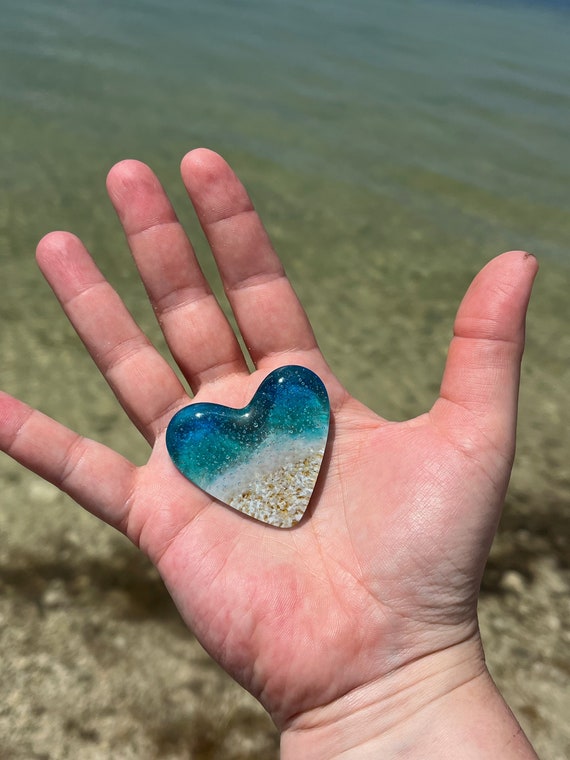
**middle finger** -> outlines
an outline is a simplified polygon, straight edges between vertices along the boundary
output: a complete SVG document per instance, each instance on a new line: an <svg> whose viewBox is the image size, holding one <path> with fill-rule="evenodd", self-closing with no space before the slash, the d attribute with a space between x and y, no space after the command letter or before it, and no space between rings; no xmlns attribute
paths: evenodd
<svg viewBox="0 0 570 760"><path fill-rule="evenodd" d="M159 181L147 165L129 159L114 166L109 173L107 184L110 197L125 231L132 254L171 352L195 393L203 383L236 373L248 373L247 365L235 335L201 270L190 242L178 220L176 214Z"/></svg>

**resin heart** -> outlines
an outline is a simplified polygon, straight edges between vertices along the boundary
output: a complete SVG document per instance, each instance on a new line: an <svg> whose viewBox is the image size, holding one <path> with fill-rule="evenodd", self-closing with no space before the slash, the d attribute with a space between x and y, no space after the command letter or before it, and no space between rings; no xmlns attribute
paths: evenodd
<svg viewBox="0 0 570 760"><path fill-rule="evenodd" d="M318 475L327 441L330 411L326 389L318 376L302 366L285 366L270 373L262 383L249 404L240 410L212 403L194 403L182 409L172 418L166 433L166 445L174 464L186 477L213 497L246 514L271 525L286 528L296 524L302 517L310 500Z"/></svg>

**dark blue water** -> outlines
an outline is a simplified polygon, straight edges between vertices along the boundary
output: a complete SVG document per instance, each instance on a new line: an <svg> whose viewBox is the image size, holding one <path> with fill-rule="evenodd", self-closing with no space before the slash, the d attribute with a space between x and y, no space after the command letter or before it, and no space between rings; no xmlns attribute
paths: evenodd
<svg viewBox="0 0 570 760"><path fill-rule="evenodd" d="M321 380L305 367L285 366L272 372L264 381L247 407L240 409L209 403L194 403L180 410L172 419L166 432L166 444L171 458L185 476L199 485L209 484L221 474L249 461L270 439L274 448L273 455L278 459L277 447L282 446L286 454L290 454L288 446L300 442L308 447L314 444L324 447L328 430L330 409L326 390Z"/></svg>

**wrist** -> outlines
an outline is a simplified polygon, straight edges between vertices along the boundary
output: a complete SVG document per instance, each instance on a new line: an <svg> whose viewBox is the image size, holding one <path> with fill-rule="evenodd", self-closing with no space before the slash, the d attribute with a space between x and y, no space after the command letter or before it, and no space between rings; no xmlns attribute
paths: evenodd
<svg viewBox="0 0 570 760"><path fill-rule="evenodd" d="M418 760L455 760L459 755L465 760L512 760L516 758L532 760L536 756L514 717L496 688L486 668L479 638L422 658L353 691L330 704L295 717L281 734L281 759L290 760L302 757L306 760L366 760L370 758Z"/></svg>

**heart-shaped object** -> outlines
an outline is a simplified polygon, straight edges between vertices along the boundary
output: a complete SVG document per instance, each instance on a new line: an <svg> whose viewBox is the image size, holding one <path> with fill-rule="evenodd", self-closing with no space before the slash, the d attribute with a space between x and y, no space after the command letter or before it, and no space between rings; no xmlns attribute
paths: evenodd
<svg viewBox="0 0 570 760"><path fill-rule="evenodd" d="M289 365L271 372L261 384L250 403L240 410L213 403L196 403L183 408L172 418L166 433L166 446L175 465L188 479L215 498L248 515L271 525L286 528L293 526L302 518L313 492L323 457L328 434L330 408L327 392L319 377L305 367Z"/></svg>

